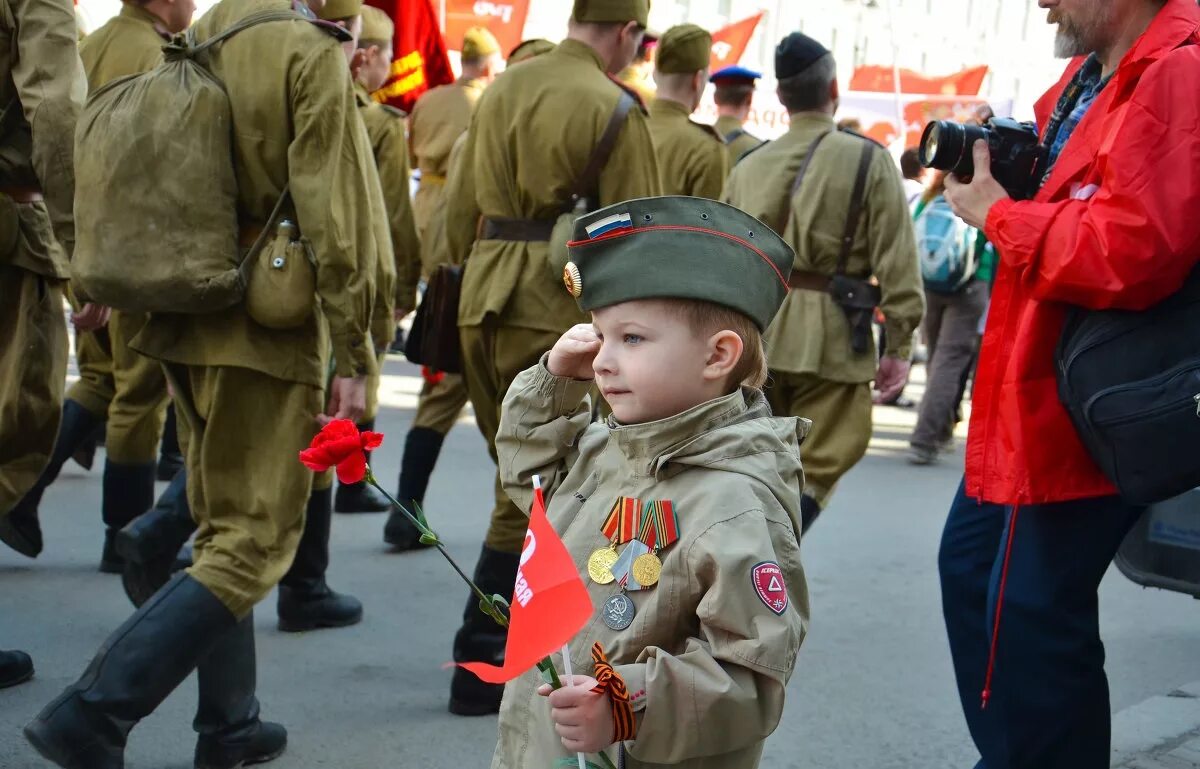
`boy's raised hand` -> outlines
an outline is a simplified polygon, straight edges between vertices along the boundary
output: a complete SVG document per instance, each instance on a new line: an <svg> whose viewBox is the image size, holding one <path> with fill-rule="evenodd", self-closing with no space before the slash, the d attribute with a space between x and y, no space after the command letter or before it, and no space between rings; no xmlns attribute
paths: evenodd
<svg viewBox="0 0 1200 769"><path fill-rule="evenodd" d="M611 702L607 692L596 693L592 690L598 685L596 679L588 676L576 675L569 678L563 675L563 687L553 691L549 685L543 685L538 691L539 695L548 697L555 729L566 749L573 753L598 753L613 744L615 728Z"/></svg>
<svg viewBox="0 0 1200 769"><path fill-rule="evenodd" d="M601 344L592 324L578 324L569 329L555 344L548 357L547 368L553 376L589 381L594 379L593 362L599 352Z"/></svg>

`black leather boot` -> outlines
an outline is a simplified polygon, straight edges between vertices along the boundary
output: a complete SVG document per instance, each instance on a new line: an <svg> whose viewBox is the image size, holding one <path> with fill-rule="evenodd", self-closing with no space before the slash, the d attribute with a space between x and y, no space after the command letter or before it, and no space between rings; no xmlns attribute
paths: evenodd
<svg viewBox="0 0 1200 769"><path fill-rule="evenodd" d="M444 435L432 429L418 427L410 429L406 439L399 479L397 499L415 514L422 502L444 441ZM420 542L420 532L400 511L393 511L386 522L383 539L397 551L404 551L428 547Z"/></svg>
<svg viewBox="0 0 1200 769"><path fill-rule="evenodd" d="M36 558L43 549L43 539L38 516L38 508L45 490L57 477L63 465L83 442L96 434L104 424L104 420L94 415L77 402L68 399L64 401L63 412L57 439L48 464L35 484L7 515L0 514L0 540L17 552L31 558Z"/></svg>
<svg viewBox="0 0 1200 769"><path fill-rule="evenodd" d="M94 464L95 454L98 447L98 438L94 435L80 443L80 444L71 455L71 459L83 469L90 471Z"/></svg>
<svg viewBox="0 0 1200 769"><path fill-rule="evenodd" d="M260 721L258 701L256 697L256 662L253 614L242 620L215 645L197 667L199 694L197 713L193 725L199 735L195 752L194 769L235 769L272 760L283 754L287 744L287 731L281 724Z"/></svg>
<svg viewBox="0 0 1200 769"><path fill-rule="evenodd" d="M807 533L815 521L821 513L822 509L814 498L806 494L803 494L801 500L802 534Z"/></svg>
<svg viewBox="0 0 1200 769"><path fill-rule="evenodd" d="M123 559L116 547L117 533L125 526L151 508L154 502L155 465L151 463L141 464L127 464L106 460L103 478L102 516L106 527L104 547L100 564L100 572L120 575L123 570Z"/></svg>
<svg viewBox="0 0 1200 769"><path fill-rule="evenodd" d="M280 630L284 632L299 632L323 628L350 626L361 621L363 612L362 604L354 597L337 593L326 584L325 575L328 567L332 488L312 491L308 504L304 531L291 568L280 582L277 607Z"/></svg>
<svg viewBox="0 0 1200 769"><path fill-rule="evenodd" d="M14 651L0 651L0 689L11 687L30 680L34 674L32 659L25 652L13 650Z"/></svg>
<svg viewBox="0 0 1200 769"><path fill-rule="evenodd" d="M496 624L494 620L480 610L478 597L471 593L464 614L464 623L456 633L453 650L454 662L480 661L495 665L503 664L508 630ZM452 678L449 711L455 715L470 716L486 715L499 712L504 685L486 684L468 671L456 667ZM519 563L519 553L505 553L490 549L484 545L474 575L475 584L487 595L498 594L507 598L512 595Z"/></svg>
<svg viewBox="0 0 1200 769"><path fill-rule="evenodd" d="M160 447L160 455L157 463L156 472L157 480L167 482L172 480L177 473L183 469L184 461L178 440L177 420L174 403L168 405Z"/></svg>
<svg viewBox="0 0 1200 769"><path fill-rule="evenodd" d="M353 484L343 484L339 482L334 501L334 511L338 513L373 513L386 512L392 509L391 503L383 493L364 480ZM359 431L373 431L375 426L375 420L369 420L357 425ZM365 450L366 459L369 466L372 452Z"/></svg>
<svg viewBox="0 0 1200 769"><path fill-rule="evenodd" d="M173 571L178 552L196 530L196 524L192 518L187 495L187 472L180 471L150 510L137 517L117 533L115 545L117 554L123 559L122 583L126 593L135 606L139 606L165 584Z"/></svg>
<svg viewBox="0 0 1200 769"><path fill-rule="evenodd" d="M24 728L25 737L41 755L63 769L124 769L123 754L129 731L143 718L149 715L192 671L220 639L236 625L235 617L210 590L184 573L174 577L106 640L82 677L48 705Z"/></svg>

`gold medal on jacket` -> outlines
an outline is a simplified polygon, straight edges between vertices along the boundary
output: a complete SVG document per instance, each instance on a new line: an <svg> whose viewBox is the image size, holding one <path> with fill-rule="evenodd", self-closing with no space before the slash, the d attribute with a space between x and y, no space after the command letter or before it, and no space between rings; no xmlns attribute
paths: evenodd
<svg viewBox="0 0 1200 769"><path fill-rule="evenodd" d="M615 547L610 546L595 550L589 557L587 565L588 574L592 581L598 584L605 585L612 583L615 579L612 569L618 559L619 555Z"/></svg>

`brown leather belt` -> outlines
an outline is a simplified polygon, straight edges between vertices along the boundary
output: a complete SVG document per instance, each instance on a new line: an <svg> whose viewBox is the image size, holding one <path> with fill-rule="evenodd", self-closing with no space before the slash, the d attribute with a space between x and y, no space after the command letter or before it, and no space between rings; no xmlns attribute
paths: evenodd
<svg viewBox="0 0 1200 769"><path fill-rule="evenodd" d="M8 197L18 204L32 204L44 201L43 193L40 189L29 187L0 187L0 193Z"/></svg>
<svg viewBox="0 0 1200 769"><path fill-rule="evenodd" d="M443 175L422 172L420 179L420 184L430 184L438 186L446 185L447 177Z"/></svg>
<svg viewBox="0 0 1200 769"><path fill-rule="evenodd" d="M826 292L829 290L830 278L829 276L807 271L799 271L793 270L789 277L788 284L790 288L822 292Z"/></svg>
<svg viewBox="0 0 1200 769"><path fill-rule="evenodd" d="M549 242L556 223L556 219L537 220L494 218L484 218L481 236L481 240L493 240L515 242Z"/></svg>

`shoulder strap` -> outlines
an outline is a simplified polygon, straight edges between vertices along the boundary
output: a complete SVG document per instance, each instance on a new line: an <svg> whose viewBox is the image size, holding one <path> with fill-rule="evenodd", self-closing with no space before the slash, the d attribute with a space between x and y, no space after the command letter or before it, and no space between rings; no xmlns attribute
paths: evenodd
<svg viewBox="0 0 1200 769"><path fill-rule="evenodd" d="M199 54L245 30L263 23L294 20L301 21L310 21L294 11L278 9L264 11L247 16L223 31L209 38L201 43L195 43L195 27L190 28L186 34L186 44L192 55Z"/></svg>
<svg viewBox="0 0 1200 769"><path fill-rule="evenodd" d="M730 144L748 133L744 128L738 128L728 133L723 137L726 143Z"/></svg>
<svg viewBox="0 0 1200 769"><path fill-rule="evenodd" d="M873 157L874 142L864 140L854 187L852 194L840 251L836 274L845 275L856 232L862 212L868 175Z"/></svg>
<svg viewBox="0 0 1200 769"><path fill-rule="evenodd" d="M286 204L290 199L290 181L285 186L266 221L251 247L245 253L239 267L239 271L244 279L248 277L248 272L251 267L252 258L261 251L268 238L273 237L275 228Z"/></svg>
<svg viewBox="0 0 1200 769"><path fill-rule="evenodd" d="M792 201L801 187L813 159L820 144L833 131L826 131L815 138L811 144L790 189L787 200L781 228L777 231L782 238L792 218Z"/></svg>
<svg viewBox="0 0 1200 769"><path fill-rule="evenodd" d="M622 90L619 100L601 137L592 154L586 167L573 188L569 201L564 207L564 211L570 211L578 200L594 193L598 183L600 174L612 153L621 129L628 114L636 103L636 99L627 92Z"/></svg>

